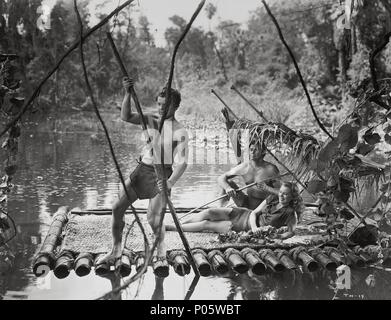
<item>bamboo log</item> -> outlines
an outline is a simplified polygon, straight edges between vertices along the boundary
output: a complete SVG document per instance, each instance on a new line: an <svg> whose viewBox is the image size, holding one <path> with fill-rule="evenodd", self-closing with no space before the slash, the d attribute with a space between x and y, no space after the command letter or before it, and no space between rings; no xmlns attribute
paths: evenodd
<svg viewBox="0 0 391 320"><path fill-rule="evenodd" d="M160 258L155 257L152 261L152 267L155 275L161 278L165 278L168 277L169 273L169 267L167 259L164 257Z"/></svg>
<svg viewBox="0 0 391 320"><path fill-rule="evenodd" d="M75 272L80 278L89 274L93 265L93 258L92 254L88 253L80 253L77 257L75 261Z"/></svg>
<svg viewBox="0 0 391 320"><path fill-rule="evenodd" d="M62 279L67 277L72 269L73 269L74 261L74 256L72 252L68 251L62 251L56 261L53 273L57 278Z"/></svg>
<svg viewBox="0 0 391 320"><path fill-rule="evenodd" d="M105 254L101 253L103 254L97 254L94 261L95 272L97 275L102 276L108 274L110 271L110 266L107 262L103 262L103 264L100 260ZM100 262L99 264L97 263Z"/></svg>
<svg viewBox="0 0 391 320"><path fill-rule="evenodd" d="M359 256L355 254L352 250L348 249L347 249L346 253L347 261L348 265L360 268L364 268L366 265L364 260Z"/></svg>
<svg viewBox="0 0 391 320"><path fill-rule="evenodd" d="M267 267L261 259L256 251L252 249L248 248L244 248L241 252L242 257L244 258L250 268L251 272L255 274L256 275L262 275L266 273L267 269Z"/></svg>
<svg viewBox="0 0 391 320"><path fill-rule="evenodd" d="M48 254L43 254L45 255L40 255L36 256L36 257L33 264L33 272L35 276L39 277L47 275L49 271L53 269L55 261L54 256L55 255L52 256Z"/></svg>
<svg viewBox="0 0 391 320"><path fill-rule="evenodd" d="M183 250L175 250L170 252L168 257L169 263L173 266L174 270L178 275L183 276L184 276L190 273L190 267L186 254Z"/></svg>
<svg viewBox="0 0 391 320"><path fill-rule="evenodd" d="M227 263L224 258L224 255L218 250L213 250L208 253L208 259L212 265L213 269L220 275L225 274L229 271L229 268Z"/></svg>
<svg viewBox="0 0 391 320"><path fill-rule="evenodd" d="M273 271L277 272L281 272L285 270L285 268L284 266L279 260L272 250L268 249L262 249L260 250L259 251L259 255L264 262L270 267L271 267Z"/></svg>
<svg viewBox="0 0 391 320"><path fill-rule="evenodd" d="M339 253L337 249L333 247L324 247L324 251L330 258L332 260L338 265L344 264L345 261L343 256Z"/></svg>
<svg viewBox="0 0 391 320"><path fill-rule="evenodd" d="M119 272L122 277L126 277L130 275L131 271L132 258L132 254L128 249L124 249L122 254L121 259L118 260L116 264L115 269L119 271Z"/></svg>
<svg viewBox="0 0 391 320"><path fill-rule="evenodd" d="M232 269L238 273L242 274L248 271L249 267L246 262L241 256L239 251L233 248L228 248L224 253L225 258L228 262Z"/></svg>
<svg viewBox="0 0 391 320"><path fill-rule="evenodd" d="M314 248L309 251L310 255L318 262L320 263L320 265L328 271L335 271L337 268L337 263L330 259L322 250L318 248Z"/></svg>
<svg viewBox="0 0 391 320"><path fill-rule="evenodd" d="M278 249L274 251L274 252L276 256L286 269L290 270L297 269L297 265L296 264L291 258L289 254L286 250L280 249Z"/></svg>
<svg viewBox="0 0 391 320"><path fill-rule="evenodd" d="M34 260L33 267L33 272L37 277L45 275L54 268L55 262L54 250L57 245L58 239L61 233L64 226L68 220L67 212L69 207L63 206L58 208L57 212L54 214L52 222L45 239L42 245L40 250L36 256Z"/></svg>
<svg viewBox="0 0 391 320"><path fill-rule="evenodd" d="M359 246L357 246L353 248L353 252L361 258L365 263L365 264L369 264L375 262L375 260Z"/></svg>
<svg viewBox="0 0 391 320"><path fill-rule="evenodd" d="M319 269L319 265L306 251L304 247L296 247L291 250L290 253L293 256L294 260L299 261L302 266L303 266L305 271L311 272L315 272Z"/></svg>
<svg viewBox="0 0 391 320"><path fill-rule="evenodd" d="M201 276L206 277L211 275L212 273L212 271L210 263L208 262L206 253L203 250L199 249L193 249L192 251L195 263L198 270Z"/></svg>

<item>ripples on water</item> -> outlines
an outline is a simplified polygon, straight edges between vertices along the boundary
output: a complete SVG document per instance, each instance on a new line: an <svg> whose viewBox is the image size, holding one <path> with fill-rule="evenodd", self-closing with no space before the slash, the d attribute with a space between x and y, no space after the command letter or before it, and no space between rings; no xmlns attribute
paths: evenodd
<svg viewBox="0 0 391 320"><path fill-rule="evenodd" d="M114 284L118 284L118 279L109 279L96 276L92 273L84 278L77 277L73 270L67 278L62 280L56 279L52 273L44 278L37 278L32 274L31 267L32 258L43 240L51 221L53 214L60 205L84 208L110 207L119 190L119 179L103 135L94 131L75 131L61 123L60 129L46 130L40 125L28 131L24 130L20 140L19 151L19 169L14 179L16 186L9 196L8 211L18 226L18 236L11 242L10 247L16 255L14 268L11 273L0 277L0 295L5 299L94 299L110 290ZM318 277L289 273L256 277L232 275L225 278L212 277L200 279L192 295L192 299L331 299L334 292L327 287L335 275ZM216 182L217 176L228 169L230 165L188 165L190 166L174 188L172 198L174 205L182 207L195 207L215 198L218 192ZM170 270L170 276L165 279L156 279L151 271L146 273L140 291L137 283L130 286L121 296L125 299L183 299L192 280L192 276L180 277ZM124 175L127 176L136 165L135 159L139 154L140 149L132 131L127 128L120 132L112 133L114 148ZM382 286L375 292L382 298L389 298L388 293L382 294ZM135 202L135 207L143 207L147 205L147 200ZM360 274L361 279L365 279L366 274Z"/></svg>

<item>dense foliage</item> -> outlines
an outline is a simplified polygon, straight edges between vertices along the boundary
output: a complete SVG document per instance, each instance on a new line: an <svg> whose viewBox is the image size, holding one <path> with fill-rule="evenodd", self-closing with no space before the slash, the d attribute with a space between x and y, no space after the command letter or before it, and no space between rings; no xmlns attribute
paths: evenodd
<svg viewBox="0 0 391 320"><path fill-rule="evenodd" d="M341 19L346 16L344 3L325 1L294 0L271 2L272 8L297 59L326 126L332 126L335 114L348 101L351 88L355 88L369 76L369 54L377 45L388 29L391 5L388 0L354 0L350 29L345 29ZM300 109L302 90L289 56L279 40L275 29L260 2L260 7L253 12L248 22L244 25L229 21L219 21L217 28L206 30L196 26L191 29L180 50L174 85L180 89L187 86L207 89L218 86L228 94L228 85L233 83L244 91L265 110L267 116L276 121L286 121ZM110 26L99 31L87 42L86 53L89 72L101 103L109 109L119 102L121 76L106 40L105 32L112 31L129 70L137 80L137 90L143 104L149 105L153 103L156 92L166 81L171 50L187 21L178 15L169 18L173 25L165 30L166 48L156 47L147 18L142 16L138 21L134 21L131 7L119 14ZM40 0L24 0L8 1L0 0L0 51L18 53L20 75L26 95L30 93L35 84L77 38L77 25L71 2L59 0L53 8L50 17L50 25L41 23ZM78 55L75 53L63 63L41 92L36 107L59 111L71 108L88 109L89 103L83 88ZM379 78L387 78L389 71L390 49L386 48L377 62ZM208 4L203 11L211 21L216 22L218 10L213 4ZM90 19L86 1L81 11L85 25ZM273 108L278 97L279 108ZM195 111L203 112L195 105Z"/></svg>

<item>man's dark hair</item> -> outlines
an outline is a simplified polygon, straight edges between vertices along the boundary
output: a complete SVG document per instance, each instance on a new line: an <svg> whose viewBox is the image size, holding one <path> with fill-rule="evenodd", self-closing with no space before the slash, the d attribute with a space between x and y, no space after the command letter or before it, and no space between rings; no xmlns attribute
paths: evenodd
<svg viewBox="0 0 391 320"><path fill-rule="evenodd" d="M266 145L262 142L255 140L251 140L249 144L249 148L253 146L254 146L256 151L257 151L261 150L262 152L262 153L266 154Z"/></svg>
<svg viewBox="0 0 391 320"><path fill-rule="evenodd" d="M180 104L181 100L181 94L175 89L171 88L170 90L171 94L171 102L175 108L178 108ZM156 99L159 97L167 98L166 97L167 91L167 87L164 87Z"/></svg>

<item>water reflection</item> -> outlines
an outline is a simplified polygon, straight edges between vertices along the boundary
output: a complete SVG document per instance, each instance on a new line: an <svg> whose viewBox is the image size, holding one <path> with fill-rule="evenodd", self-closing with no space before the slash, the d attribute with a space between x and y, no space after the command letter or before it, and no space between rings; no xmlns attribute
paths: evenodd
<svg viewBox="0 0 391 320"><path fill-rule="evenodd" d="M31 266L33 256L40 246L51 222L52 216L59 206L64 205L83 208L110 207L119 189L119 180L109 150L96 126L91 124L90 131L84 128L93 120L71 118L61 121L42 123L29 131L23 130L19 148L19 169L14 179L16 187L9 196L8 211L18 225L18 233L15 239L9 243L15 255L15 264L11 273L0 277L0 296L6 299L94 299L106 293L125 281L113 273L104 278L92 274L81 278L72 271L66 279L59 280L51 273L44 278L37 279L32 273ZM142 283L136 282L121 294L116 295L114 299L184 299L187 295L194 299L332 299L334 292L328 287L333 276L289 273L259 277L248 275L230 275L223 278L216 277L200 278L189 293L194 277L192 273L185 277L180 277L171 271L170 276L165 279L156 278L150 269L142 278ZM216 182L217 176L228 169L230 165L202 165L192 164L174 188L172 198L174 205L182 207L195 207L215 198L218 192ZM134 158L139 154L141 147L137 142L133 128L116 123L109 128L121 128L111 132L115 151L124 176L128 175L136 165ZM372 294L368 296L386 299L390 297L389 288L385 284L390 282L390 276L382 273L381 280L376 282L379 289L372 289ZM360 291L366 290L364 276L357 285ZM136 207L146 206L147 200L135 202ZM75 132L78 125L80 130Z"/></svg>

